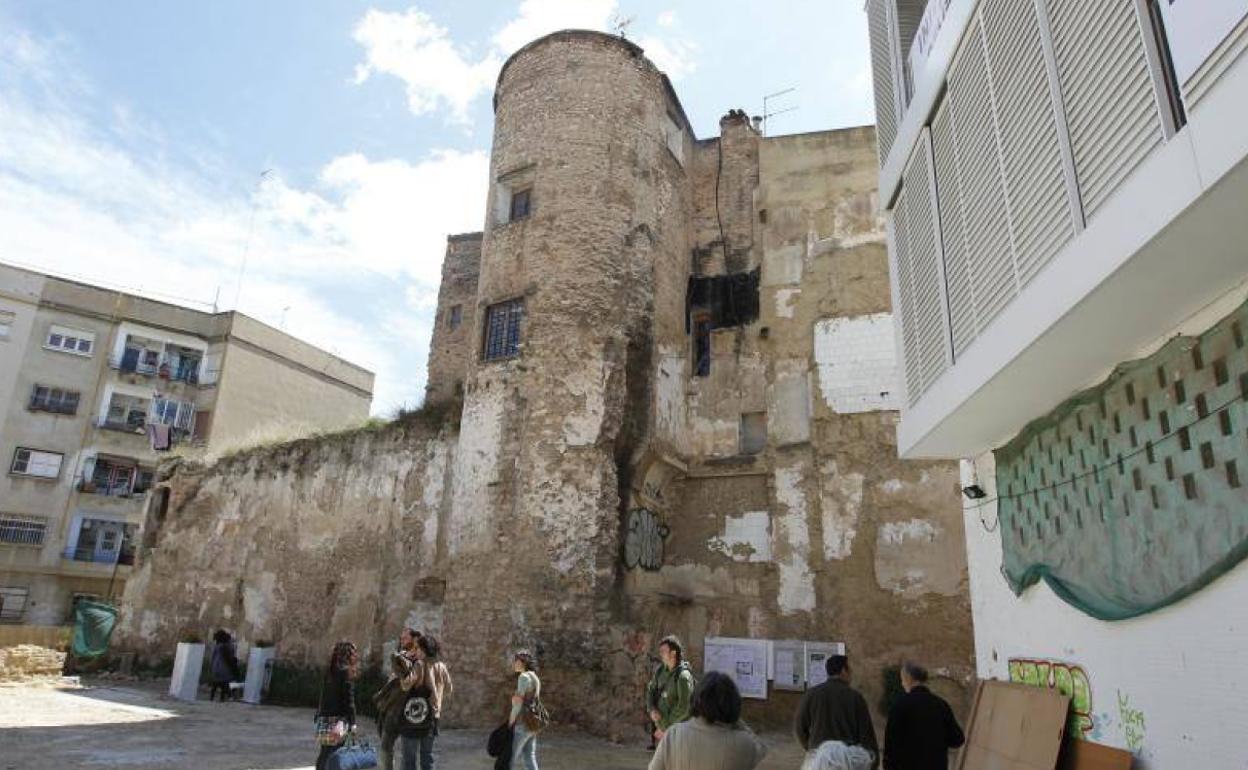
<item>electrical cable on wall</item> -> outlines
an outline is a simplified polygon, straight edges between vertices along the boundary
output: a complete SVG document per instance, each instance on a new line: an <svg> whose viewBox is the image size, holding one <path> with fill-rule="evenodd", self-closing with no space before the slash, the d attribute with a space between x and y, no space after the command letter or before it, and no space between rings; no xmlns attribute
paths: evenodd
<svg viewBox="0 0 1248 770"><path fill-rule="evenodd" d="M1133 450L1108 464L1095 467L1088 471L1049 485L1032 489L1027 489L1020 492L996 496L980 500L973 504L964 506L964 510L979 509L990 503L997 503L1002 500L1012 500L1045 491L1051 491L1063 486L1075 483L1090 476L1097 476L1101 473L1110 471L1120 463L1143 454L1153 447L1210 418L1221 413L1240 400L1248 401L1248 392L1230 399L1221 405L1208 411L1204 416L1199 416L1191 422L1161 436L1155 442L1146 442L1144 446ZM999 517L990 529L980 515L981 524L987 532L994 532L999 524Z"/></svg>

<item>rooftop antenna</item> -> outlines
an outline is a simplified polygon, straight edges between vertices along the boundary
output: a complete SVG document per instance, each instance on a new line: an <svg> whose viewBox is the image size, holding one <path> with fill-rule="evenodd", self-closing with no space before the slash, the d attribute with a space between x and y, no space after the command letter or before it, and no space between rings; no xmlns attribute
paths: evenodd
<svg viewBox="0 0 1248 770"><path fill-rule="evenodd" d="M253 195L247 234L244 245L236 289L236 295L234 303L234 311L238 311L244 277L253 233L256 210L258 203L258 195ZM264 169L257 180L255 189L257 193L266 178L272 173L272 169Z"/></svg>
<svg viewBox="0 0 1248 770"><path fill-rule="evenodd" d="M279 329L284 331L286 327L286 320L287 314L291 307L288 305L282 309L281 319L279 323Z"/></svg>
<svg viewBox="0 0 1248 770"><path fill-rule="evenodd" d="M773 111L769 111L768 102L772 100L790 93L796 91L796 87L792 87L763 96L762 133L763 136L767 136L767 126L769 118L798 109L796 105Z"/></svg>
<svg viewBox="0 0 1248 770"><path fill-rule="evenodd" d="M635 17L631 16L627 16L617 13L612 17L612 27L618 36L625 39L628 28L633 22Z"/></svg>

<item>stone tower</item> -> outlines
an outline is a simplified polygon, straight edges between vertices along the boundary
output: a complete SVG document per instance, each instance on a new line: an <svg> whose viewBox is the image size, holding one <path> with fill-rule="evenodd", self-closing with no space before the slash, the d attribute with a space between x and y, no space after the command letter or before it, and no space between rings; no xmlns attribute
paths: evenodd
<svg viewBox="0 0 1248 770"><path fill-rule="evenodd" d="M596 32L564 30L533 42L515 53L503 67L497 83L490 188L473 327L479 346L468 365L447 546L462 579L448 585L445 634L462 659L496 660L501 674L514 648L536 645L550 688L605 687L604 663L592 653L608 629L619 542L621 498L635 445L648 423L657 303L667 307L661 316L679 320L687 272L689 191L683 161L691 150L689 125L665 78L630 41ZM491 699L488 685L474 681L464 700ZM569 720L593 719L585 713L560 715ZM480 597L506 595L491 605Z"/></svg>

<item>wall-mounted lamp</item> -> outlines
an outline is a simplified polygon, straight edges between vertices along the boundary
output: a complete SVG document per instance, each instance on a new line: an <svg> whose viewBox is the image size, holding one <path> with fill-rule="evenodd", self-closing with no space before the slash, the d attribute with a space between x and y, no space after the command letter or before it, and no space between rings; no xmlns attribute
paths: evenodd
<svg viewBox="0 0 1248 770"><path fill-rule="evenodd" d="M987 493L982 487L977 484L973 484L962 488L962 492L968 499L975 500L979 500L987 497Z"/></svg>

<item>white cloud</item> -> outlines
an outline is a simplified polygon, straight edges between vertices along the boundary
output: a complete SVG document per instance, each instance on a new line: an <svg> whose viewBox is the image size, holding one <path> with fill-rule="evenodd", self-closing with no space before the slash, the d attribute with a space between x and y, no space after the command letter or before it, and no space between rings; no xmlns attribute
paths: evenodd
<svg viewBox="0 0 1248 770"><path fill-rule="evenodd" d="M238 309L376 372L374 413L387 413L400 404L416 405L422 395L432 310L428 296L436 298L446 234L481 228L489 164L485 152L435 152L418 162L373 160L359 154L342 155L323 166L316 186L304 189L273 173L250 193L222 194L219 178L206 176L196 166L176 165L159 140L126 145L118 138L134 132L137 117L80 86L67 96L63 85L74 80L75 72L29 37L0 34L0 214L0 260L119 287L208 310L219 289L221 309ZM236 282L250 231L246 273L240 293Z"/></svg>
<svg viewBox="0 0 1248 770"><path fill-rule="evenodd" d="M377 72L393 75L405 83L409 108L415 114L423 114L447 106L455 123L468 123L467 108L475 98L491 89L502 60L492 52L479 61L470 61L467 54L456 47L444 28L437 25L429 15L413 7L404 12L368 11L355 28L353 38L366 49L366 61L356 67L355 81L360 84Z"/></svg>
<svg viewBox="0 0 1248 770"><path fill-rule="evenodd" d="M365 48L365 62L357 66L355 80L360 84L376 73L392 74L404 83L409 106L414 114L423 115L445 106L453 123L469 124L469 106L478 98L491 92L505 58L531 41L561 29L581 29L609 31L618 13L617 0L521 0L515 15L490 37L489 50L475 58L462 46L457 46L447 29L438 25L431 16L414 6L401 13L370 9L355 27L354 38ZM690 41L666 33L644 35L637 40L654 63L675 81L694 71L697 48ZM658 15L657 26L667 29L676 22L675 12L667 11Z"/></svg>
<svg viewBox="0 0 1248 770"><path fill-rule="evenodd" d="M565 29L584 29L606 31L616 9L616 0L522 0L516 18L508 22L493 38L494 44L505 54L512 53L531 41L549 33Z"/></svg>

